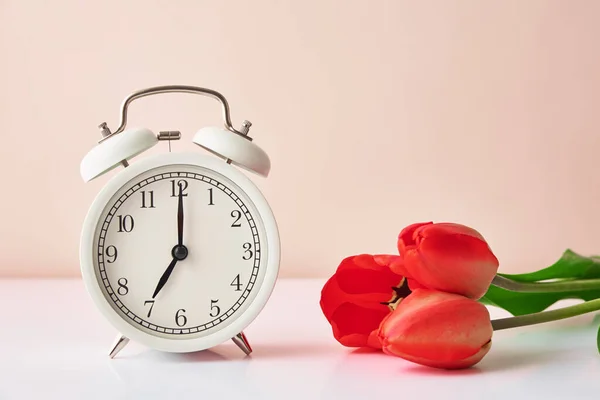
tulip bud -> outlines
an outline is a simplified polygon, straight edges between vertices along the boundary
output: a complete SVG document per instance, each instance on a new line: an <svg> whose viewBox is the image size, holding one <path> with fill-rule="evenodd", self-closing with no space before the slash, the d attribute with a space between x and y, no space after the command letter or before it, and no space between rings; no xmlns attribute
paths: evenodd
<svg viewBox="0 0 600 400"><path fill-rule="evenodd" d="M326 318L331 325L334 337L343 345L349 347L371 347L380 349L381 345L377 336L377 331L382 320L390 313L397 301L411 293L403 277L389 270L389 264L401 257L390 255L373 255L363 254L345 258L338 267L335 273L324 286L321 292L320 306Z"/></svg>
<svg viewBox="0 0 600 400"><path fill-rule="evenodd" d="M476 300L482 297L488 289L497 271L499 263L483 237L475 230L463 225L448 223L434 223L430 222L410 225L401 231L398 240L398 249L403 259L402 263L395 262L391 267L393 271L418 282L419 286L425 288L459 294Z"/></svg>
<svg viewBox="0 0 600 400"><path fill-rule="evenodd" d="M423 289L416 289L391 313L382 321L378 334L384 352L426 366L445 369L454 369L467 368L476 364L486 355L490 348L493 331L488 310L483 304L459 295Z"/></svg>

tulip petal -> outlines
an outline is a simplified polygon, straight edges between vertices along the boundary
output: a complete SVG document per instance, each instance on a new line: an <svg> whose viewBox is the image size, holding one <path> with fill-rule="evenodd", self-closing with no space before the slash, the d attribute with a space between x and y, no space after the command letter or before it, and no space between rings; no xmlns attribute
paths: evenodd
<svg viewBox="0 0 600 400"><path fill-rule="evenodd" d="M394 273L398 275L405 276L406 276L407 273L405 268L404 261L402 257L398 257L398 258L392 260L389 265L389 269Z"/></svg>
<svg viewBox="0 0 600 400"><path fill-rule="evenodd" d="M461 234L474 237L482 241L486 241L485 240L482 235L476 230L467 226L461 224L451 223L435 223L433 227L431 227L424 229L419 229L415 234L416 236L415 240L429 236L434 235L442 235Z"/></svg>
<svg viewBox="0 0 600 400"><path fill-rule="evenodd" d="M361 307L355 304L345 303L336 309L331 319L335 321L332 325L334 336L341 344L350 347L360 347L367 346L381 348L379 341L375 341L370 337L375 331L375 336L382 320L390 313L389 309L374 310Z"/></svg>
<svg viewBox="0 0 600 400"><path fill-rule="evenodd" d="M464 369L475 365L480 362L489 351L491 347L491 341L485 345L475 354L467 358L460 360L443 361L439 360L434 360L422 357L417 357L407 354L402 355L401 358L419 364L430 367L442 369Z"/></svg>
<svg viewBox="0 0 600 400"><path fill-rule="evenodd" d="M415 223L408 226L403 229L399 234L397 243L399 252L401 256L404 256L407 250L408 249L413 247L416 245L416 241L415 232L421 227L433 224L433 222L427 222L423 223Z"/></svg>
<svg viewBox="0 0 600 400"><path fill-rule="evenodd" d="M389 296L391 287L398 283L398 275L392 272L388 266L390 264L382 264L376 263L373 256L367 255L360 255L353 258L352 262L343 262L336 273L339 286L344 292L353 294L360 293L381 293L385 295L381 301L386 301L385 296ZM389 263L400 256L389 256ZM381 256L378 261L382 262Z"/></svg>
<svg viewBox="0 0 600 400"><path fill-rule="evenodd" d="M473 299L478 299L484 295L497 272L499 262L490 250L486 242L465 234L450 234L441 236L429 236L422 239L418 250L411 254L411 259L416 260L418 254L420 262L413 264L406 261L408 272L422 284L430 288L464 295Z"/></svg>
<svg viewBox="0 0 600 400"><path fill-rule="evenodd" d="M413 291L417 289L426 289L428 288L422 285L416 280L411 278L407 278L408 286L411 291Z"/></svg>
<svg viewBox="0 0 600 400"><path fill-rule="evenodd" d="M473 365L481 360L491 346L492 328L488 310L483 304L459 295L423 289L417 289L401 302L395 310L383 320L378 333L384 352L424 365L445 368L463 368Z"/></svg>

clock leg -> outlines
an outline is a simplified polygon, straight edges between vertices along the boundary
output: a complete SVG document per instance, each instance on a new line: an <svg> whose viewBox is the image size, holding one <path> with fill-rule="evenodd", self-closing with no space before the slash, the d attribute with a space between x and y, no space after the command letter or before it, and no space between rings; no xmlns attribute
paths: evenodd
<svg viewBox="0 0 600 400"><path fill-rule="evenodd" d="M114 358L129 342L130 339L120 334L118 335L113 345L109 354L109 358Z"/></svg>
<svg viewBox="0 0 600 400"><path fill-rule="evenodd" d="M252 349L244 333L242 332L232 338L232 341L247 355L249 355L252 351Z"/></svg>

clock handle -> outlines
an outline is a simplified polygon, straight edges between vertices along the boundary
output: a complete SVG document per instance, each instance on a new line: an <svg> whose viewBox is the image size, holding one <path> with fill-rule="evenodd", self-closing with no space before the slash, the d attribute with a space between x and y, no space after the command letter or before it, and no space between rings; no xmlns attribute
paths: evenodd
<svg viewBox="0 0 600 400"><path fill-rule="evenodd" d="M121 104L121 109L120 124L116 131L112 133L105 122L99 125L103 136L99 143L111 137L124 131L127 121L127 107L135 100L147 96L165 93L187 93L203 95L215 99L222 104L224 124L226 129L247 139L251 139L247 135L250 123L245 120L240 131L233 128L230 117L230 111L228 103L225 97L220 93L211 89L201 87L182 85L169 85L165 86L157 86L139 90L130 94Z"/></svg>

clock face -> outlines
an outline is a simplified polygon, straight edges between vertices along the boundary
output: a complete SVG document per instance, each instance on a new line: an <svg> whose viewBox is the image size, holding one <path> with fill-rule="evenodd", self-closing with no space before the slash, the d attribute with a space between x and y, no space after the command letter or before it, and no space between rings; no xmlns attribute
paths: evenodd
<svg viewBox="0 0 600 400"><path fill-rule="evenodd" d="M244 312L259 291L266 269L267 250L265 226L255 205L247 194L231 180L213 170L189 164L162 165L139 174L120 187L107 203L100 215L93 241L93 266L97 282L106 300L117 314L131 325L151 335L176 339L186 339L205 336L230 324Z"/></svg>

